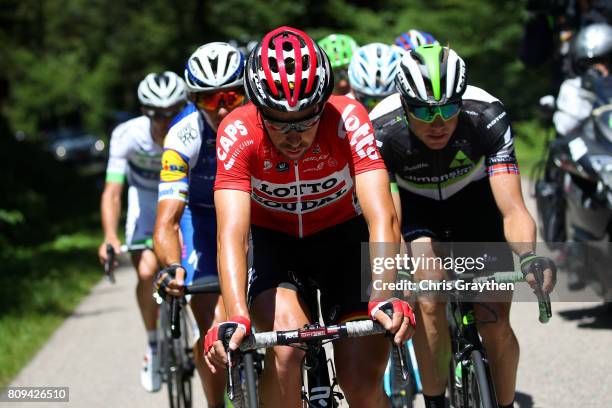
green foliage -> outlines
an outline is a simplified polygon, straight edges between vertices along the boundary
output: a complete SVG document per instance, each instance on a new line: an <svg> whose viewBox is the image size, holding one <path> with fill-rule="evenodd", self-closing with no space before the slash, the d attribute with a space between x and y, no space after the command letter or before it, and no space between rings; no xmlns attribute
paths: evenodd
<svg viewBox="0 0 612 408"><path fill-rule="evenodd" d="M7 45L0 50L0 80L6 79L10 85L9 102L5 106L13 128L31 135L52 123L76 112L88 128L99 133L107 131L109 114L114 110L134 110L138 107L134 88L147 72L170 69L180 73L189 54L202 43L218 40L241 39L259 39L268 30L284 24L306 29L316 39L335 31L350 34L361 44L377 41L391 43L397 35L413 27L431 32L444 44L449 44L467 61L470 83L484 88L504 101L514 118L530 118L537 97L547 92L549 76L542 71L527 71L516 58L521 33L524 1L448 0L382 0L375 2L341 0L292 2L284 0L257 1L229 0L219 2L192 0L171 3L161 0L151 0L147 2L110 0L56 0L24 1L8 0L5 13L0 12L0 20L6 28L0 31L0 41Z"/></svg>
<svg viewBox="0 0 612 408"><path fill-rule="evenodd" d="M531 178L534 174L536 164L544 158L544 152L547 140L550 140L551 134L551 130L545 128L538 120L515 122L513 126L515 134L515 147L521 175Z"/></svg>

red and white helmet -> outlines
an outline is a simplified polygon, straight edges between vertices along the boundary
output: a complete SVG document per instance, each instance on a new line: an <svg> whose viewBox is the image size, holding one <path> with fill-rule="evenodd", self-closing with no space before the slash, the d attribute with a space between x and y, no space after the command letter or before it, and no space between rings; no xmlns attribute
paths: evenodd
<svg viewBox="0 0 612 408"><path fill-rule="evenodd" d="M245 74L245 87L248 97L258 108L266 107L276 111L287 112L299 111L326 102L333 89L333 75L327 55L322 50L307 34L300 30L284 26L269 32L257 46L250 52Z"/></svg>

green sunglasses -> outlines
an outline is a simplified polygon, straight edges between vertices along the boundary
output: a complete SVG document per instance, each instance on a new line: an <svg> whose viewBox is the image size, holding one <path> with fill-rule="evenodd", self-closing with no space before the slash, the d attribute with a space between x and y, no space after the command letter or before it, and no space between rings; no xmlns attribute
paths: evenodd
<svg viewBox="0 0 612 408"><path fill-rule="evenodd" d="M448 121L457 115L461 108L461 103L457 102L453 103L437 106L415 106L403 105L413 118L427 123L431 123L435 120L436 116L440 116L441 120Z"/></svg>

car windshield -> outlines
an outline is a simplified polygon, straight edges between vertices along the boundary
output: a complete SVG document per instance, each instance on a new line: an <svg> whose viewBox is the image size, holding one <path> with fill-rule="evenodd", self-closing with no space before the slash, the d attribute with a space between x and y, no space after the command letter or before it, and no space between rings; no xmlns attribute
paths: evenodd
<svg viewBox="0 0 612 408"><path fill-rule="evenodd" d="M77 138L86 134L83 130L76 128L58 128L48 132L49 141L53 142L57 141Z"/></svg>

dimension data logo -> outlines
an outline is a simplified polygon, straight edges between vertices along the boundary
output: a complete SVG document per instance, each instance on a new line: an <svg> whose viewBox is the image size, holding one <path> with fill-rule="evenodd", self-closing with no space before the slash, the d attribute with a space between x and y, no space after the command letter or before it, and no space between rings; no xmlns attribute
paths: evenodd
<svg viewBox="0 0 612 408"><path fill-rule="evenodd" d="M449 168L453 169L454 168L461 167L469 165L473 165L473 163L465 154L462 150L459 150L452 161L449 167Z"/></svg>

